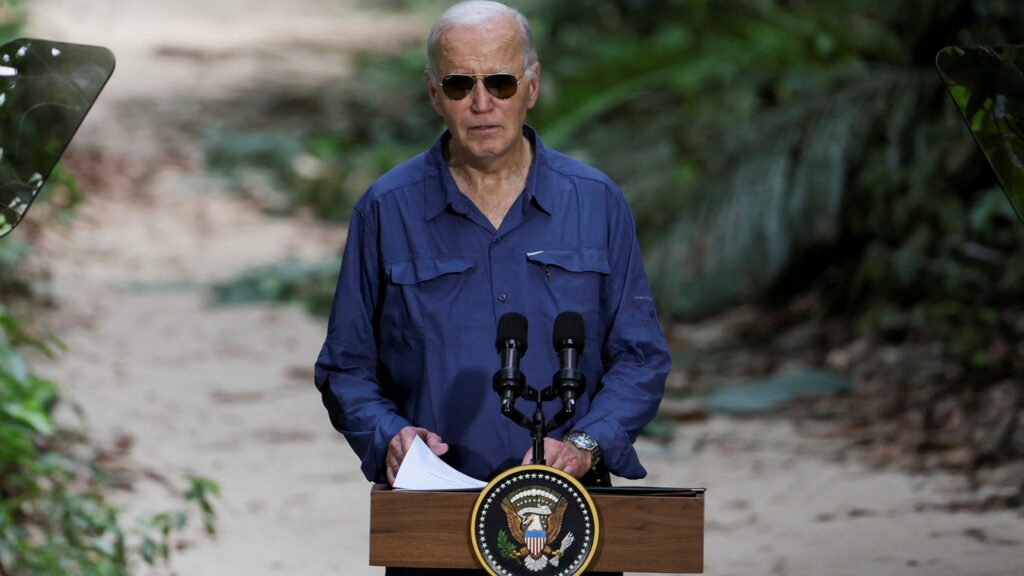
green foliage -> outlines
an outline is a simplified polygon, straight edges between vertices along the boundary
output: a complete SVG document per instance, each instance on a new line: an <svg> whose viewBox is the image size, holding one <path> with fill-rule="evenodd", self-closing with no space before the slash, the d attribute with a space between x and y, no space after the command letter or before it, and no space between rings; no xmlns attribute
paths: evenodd
<svg viewBox="0 0 1024 576"><path fill-rule="evenodd" d="M173 536L185 530L188 525L189 514L184 511L179 511L157 513L141 522L139 533L141 540L138 553L147 564L154 565L161 562L166 563L170 562ZM219 485L208 478L193 476L188 476L189 487L184 494L185 499L198 509L204 529L208 535L216 535L216 514L212 504L212 498L218 496L220 492Z"/></svg>
<svg viewBox="0 0 1024 576"><path fill-rule="evenodd" d="M63 222L68 222L73 218L75 209L82 200L82 196L77 179L64 168L59 162L54 168L35 201L34 220L45 221L52 217ZM36 214L45 211L45 215Z"/></svg>
<svg viewBox="0 0 1024 576"><path fill-rule="evenodd" d="M271 212L286 214L301 208L311 210L314 215L327 221L346 221L356 200L382 173L428 146L441 129L425 100L422 80L423 66L422 55L409 51L396 56L360 55L358 67L365 78L345 94L345 124L328 133L318 126L311 136L300 137L292 133L229 130L209 131L204 135L208 165L212 171L226 175L234 188L249 191L254 187L265 187L271 194L257 194ZM253 186L253 178L264 181Z"/></svg>
<svg viewBox="0 0 1024 576"><path fill-rule="evenodd" d="M1002 4L841 2L811 3L679 0L672 2L564 2L536 14L545 66L545 92L534 120L549 144L568 149L608 171L631 196L652 280L664 309L683 318L704 315L744 301L759 300L780 284L791 290L795 272L804 290L830 266L858 267L861 250L879 236L913 232L870 218L870 238L849 235L848 220L862 217L849 206L869 194L875 213L910 193L909 209L936 202L935 188L944 175L937 168L953 153L962 155L967 134L956 122L931 63L936 49L973 31L1010 30L1010 9ZM807 259L837 247L855 252L850 260L825 263ZM863 183L858 180L867 168L875 179ZM886 290L884 283L874 283L871 290ZM969 200L977 188L961 191Z"/></svg>
<svg viewBox="0 0 1024 576"><path fill-rule="evenodd" d="M0 45L10 40L18 37L25 17L24 3L20 0L4 0L0 5Z"/></svg>
<svg viewBox="0 0 1024 576"><path fill-rule="evenodd" d="M188 476L189 487L185 494L186 500L196 505L200 512L204 530L211 536L216 534L216 514L212 503L212 499L220 495L220 489L217 483L208 478L197 476Z"/></svg>
<svg viewBox="0 0 1024 576"><path fill-rule="evenodd" d="M59 439L51 415L57 400L57 387L51 382L31 374L25 362L15 348L20 345L30 345L40 350L51 351L46 342L28 336L17 321L0 308L0 323L3 327L0 339L0 431L0 548L0 565L9 573L55 574L80 572L83 567L95 566L97 574L115 574L117 565L124 564L123 535L112 519L115 512L95 493L89 490L76 492L73 488L80 475L77 463L54 448Z"/></svg>
<svg viewBox="0 0 1024 576"><path fill-rule="evenodd" d="M986 48L970 51L957 48L944 49L937 57L937 63L945 79L953 84L951 94L966 118L1016 209L1020 215L1024 215L1024 45L1001 48Z"/></svg>
<svg viewBox="0 0 1024 576"><path fill-rule="evenodd" d="M0 574L58 575L79 574L120 576L130 574L133 541L139 541L138 555L149 564L169 560L171 538L186 527L188 515L185 511L164 512L143 520L133 529L123 529L119 511L105 501L103 494L110 480L91 458L82 456L84 445L81 437L56 425L52 416L60 395L56 384L32 373L18 350L27 347L51 356L59 345L55 340L33 336L4 308L0 306ZM189 478L190 487L184 498L196 504L206 530L212 535L215 517L210 498L218 494L218 486L206 478Z"/></svg>
<svg viewBox="0 0 1024 576"><path fill-rule="evenodd" d="M329 313L340 264L335 260L309 264L304 264L292 258L277 264L251 270L242 274L236 278L214 286L212 294L215 302L221 304L236 304L262 302L271 302L282 303L294 301L303 301L310 313L325 316Z"/></svg>

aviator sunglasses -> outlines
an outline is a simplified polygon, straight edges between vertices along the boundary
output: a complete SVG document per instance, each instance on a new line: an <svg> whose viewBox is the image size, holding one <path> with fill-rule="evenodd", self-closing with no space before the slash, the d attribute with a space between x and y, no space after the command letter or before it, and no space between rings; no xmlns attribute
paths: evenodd
<svg viewBox="0 0 1024 576"><path fill-rule="evenodd" d="M499 99L507 99L516 94L520 80L515 75L508 73L497 73L495 74L453 74L445 76L439 83L445 95L452 100L461 100L471 93L475 86L477 79L481 79L484 86L490 94Z"/></svg>

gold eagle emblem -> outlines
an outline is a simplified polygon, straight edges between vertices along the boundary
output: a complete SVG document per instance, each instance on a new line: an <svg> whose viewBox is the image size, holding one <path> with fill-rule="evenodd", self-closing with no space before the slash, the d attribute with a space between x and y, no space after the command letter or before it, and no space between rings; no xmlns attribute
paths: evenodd
<svg viewBox="0 0 1024 576"><path fill-rule="evenodd" d="M501 507L506 516L508 529L512 537L519 546L517 550L510 555L512 559L523 558L526 567L534 571L540 570L549 563L556 565L573 539L571 535L567 535L559 549L554 548L555 543L561 533L563 518L569 504L563 497L545 489L536 487L526 487L510 494L501 501Z"/></svg>

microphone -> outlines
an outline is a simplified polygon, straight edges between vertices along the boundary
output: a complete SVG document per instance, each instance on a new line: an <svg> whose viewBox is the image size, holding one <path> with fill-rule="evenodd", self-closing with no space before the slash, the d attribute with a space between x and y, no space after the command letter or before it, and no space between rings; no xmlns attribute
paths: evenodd
<svg viewBox="0 0 1024 576"><path fill-rule="evenodd" d="M524 376L520 369L520 361L527 351L527 340L528 324L527 319L522 315L514 312L505 314L499 319L497 331L496 349L500 357L501 365L499 371L494 374L492 382L494 391L500 395L502 411L507 417L515 413L515 401L525 383Z"/></svg>
<svg viewBox="0 0 1024 576"><path fill-rule="evenodd" d="M579 367L579 359L583 352L584 346L584 322L582 316L576 312L563 312L556 317L554 327L553 340L554 348L559 358L560 368L554 377L555 392L559 395L563 403L563 411L571 415L575 410L576 399L585 388L585 375Z"/></svg>

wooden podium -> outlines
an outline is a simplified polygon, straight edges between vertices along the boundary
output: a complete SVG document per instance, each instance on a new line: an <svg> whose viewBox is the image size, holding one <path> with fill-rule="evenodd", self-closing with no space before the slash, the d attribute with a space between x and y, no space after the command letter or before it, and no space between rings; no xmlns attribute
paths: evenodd
<svg viewBox="0 0 1024 576"><path fill-rule="evenodd" d="M587 488L596 506L602 534L594 558L586 571L613 571L671 573L703 573L704 489L652 488L627 487L623 488ZM442 568L479 568L470 539L471 512L480 491L414 491L394 490L384 485L375 485L371 491L371 510L369 564L375 566Z"/></svg>

